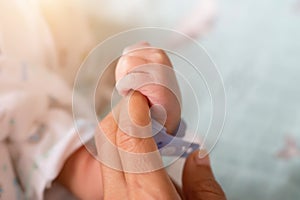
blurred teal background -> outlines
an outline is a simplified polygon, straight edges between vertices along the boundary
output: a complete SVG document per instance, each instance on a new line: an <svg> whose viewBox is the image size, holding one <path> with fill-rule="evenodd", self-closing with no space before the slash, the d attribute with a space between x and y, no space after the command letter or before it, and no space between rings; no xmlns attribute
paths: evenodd
<svg viewBox="0 0 300 200"><path fill-rule="evenodd" d="M292 0L284 1L259 0L245 1L219 1L220 6L219 19L213 31L201 42L206 48L218 66L224 79L227 96L227 119L223 133L218 144L212 153L212 162L215 173L230 200L236 200L240 199L247 200L259 199L268 200L280 200L284 199L293 200L300 199L300 156L297 152L300 147L300 26L300 2ZM293 149L289 158L277 156L286 147L288 142Z"/></svg>

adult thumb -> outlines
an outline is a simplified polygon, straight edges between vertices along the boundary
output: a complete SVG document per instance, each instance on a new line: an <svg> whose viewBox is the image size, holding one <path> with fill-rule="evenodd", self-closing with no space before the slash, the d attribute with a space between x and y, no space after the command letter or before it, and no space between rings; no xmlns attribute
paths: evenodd
<svg viewBox="0 0 300 200"><path fill-rule="evenodd" d="M210 161L208 155L203 158L199 159L199 153L203 155L208 153L204 150L199 151L201 152L197 151L193 152L187 159L185 163L182 180L183 188L183 194L186 200L191 200L189 199L198 200L226 200L226 196L221 187L216 180L213 174L212 170L210 166Z"/></svg>

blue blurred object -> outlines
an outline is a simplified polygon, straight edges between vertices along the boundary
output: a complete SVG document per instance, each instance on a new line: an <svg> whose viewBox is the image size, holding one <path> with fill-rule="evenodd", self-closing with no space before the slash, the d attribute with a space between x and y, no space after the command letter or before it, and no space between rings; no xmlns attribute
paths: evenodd
<svg viewBox="0 0 300 200"><path fill-rule="evenodd" d="M186 141L179 137L176 136L178 135L182 135L182 134L178 132L184 132L185 130L182 126L180 127L175 136L172 136L168 134L167 135L166 128L162 126L158 121L152 120L152 131L155 135L153 137L159 149L162 156L186 157L192 152L198 149L199 149L200 145L198 144ZM180 123L183 124L185 123Z"/></svg>

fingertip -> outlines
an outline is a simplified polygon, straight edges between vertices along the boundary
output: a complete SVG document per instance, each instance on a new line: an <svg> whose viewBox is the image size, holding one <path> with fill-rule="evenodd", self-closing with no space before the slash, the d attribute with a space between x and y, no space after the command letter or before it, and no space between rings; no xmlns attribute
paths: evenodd
<svg viewBox="0 0 300 200"><path fill-rule="evenodd" d="M207 151L202 149L203 150L198 150L192 153L187 159L184 168L182 179L184 195L185 195L186 199L220 199L225 200L226 198L225 194L215 178L212 170L210 166L210 162L209 157Z"/></svg>
<svg viewBox="0 0 300 200"><path fill-rule="evenodd" d="M198 165L206 166L210 166L210 161L208 153L205 149L201 149L197 151L196 151L193 156L195 164Z"/></svg>
<svg viewBox="0 0 300 200"><path fill-rule="evenodd" d="M199 149L201 150L197 150L191 153L188 157L186 161L189 165L200 166L210 166L210 161L208 153L205 149Z"/></svg>
<svg viewBox="0 0 300 200"><path fill-rule="evenodd" d="M145 41L141 41L135 44L138 46L147 47L147 46L151 46L151 44L149 42Z"/></svg>
<svg viewBox="0 0 300 200"><path fill-rule="evenodd" d="M207 155L203 158L201 158L198 156L204 153L202 152L206 150L196 150L198 151L194 151L187 159L184 166L183 177L183 183L185 183L189 185L193 185L194 182L197 182L209 178L214 178L212 170L210 166L210 163L208 155Z"/></svg>

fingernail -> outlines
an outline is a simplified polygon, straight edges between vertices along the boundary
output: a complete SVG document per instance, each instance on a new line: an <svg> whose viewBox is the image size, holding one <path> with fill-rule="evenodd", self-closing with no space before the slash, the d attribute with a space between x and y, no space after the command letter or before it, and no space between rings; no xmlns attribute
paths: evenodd
<svg viewBox="0 0 300 200"><path fill-rule="evenodd" d="M203 165L201 166L205 165L210 166L210 161L208 156L208 152L204 149L202 149L198 151L199 152L194 155L194 160L197 165Z"/></svg>
<svg viewBox="0 0 300 200"><path fill-rule="evenodd" d="M150 45L151 44L145 41L141 41L137 43L136 46L147 46L145 47L150 46Z"/></svg>
<svg viewBox="0 0 300 200"><path fill-rule="evenodd" d="M151 46L148 42L144 41L140 41L142 42L139 42L133 45L129 46L124 49L122 53L123 55L129 52L130 51L134 50L135 49L143 47L147 47Z"/></svg>

